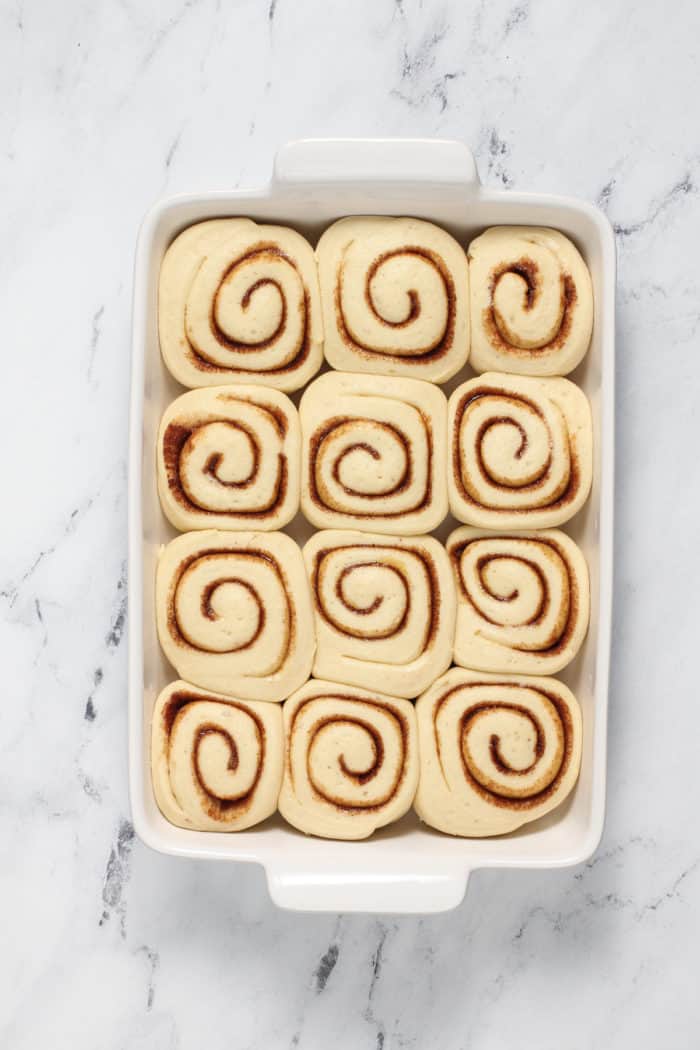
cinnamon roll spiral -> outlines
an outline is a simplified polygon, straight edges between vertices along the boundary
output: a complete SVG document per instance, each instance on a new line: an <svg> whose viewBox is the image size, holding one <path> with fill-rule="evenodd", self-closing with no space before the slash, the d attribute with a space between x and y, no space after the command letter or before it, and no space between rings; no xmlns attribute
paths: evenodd
<svg viewBox="0 0 700 1050"><path fill-rule="evenodd" d="M177 398L166 410L161 423L158 440L158 487L164 513L175 527L181 530L209 528L244 529L252 526L264 530L276 530L287 524L298 510L300 475L300 430L296 409L285 395L269 388L249 386L231 386L190 391Z"/></svg>
<svg viewBox="0 0 700 1050"><path fill-rule="evenodd" d="M315 635L309 587L300 550L290 538L281 533L236 533L207 530L181 535L165 546L157 565L156 595L158 635L164 652L181 677L200 686L243 699L279 701L303 683L310 674L315 648Z"/></svg>
<svg viewBox="0 0 700 1050"><path fill-rule="evenodd" d="M457 579L458 605L454 652L455 662L466 667L492 671L509 671L531 674L557 673L576 656L585 637L589 616L589 583L586 562L577 545L565 534L556 530L500 534L464 527L452 532L447 545Z"/></svg>
<svg viewBox="0 0 700 1050"><path fill-rule="evenodd" d="M311 581L316 617L317 649L313 672L317 677L369 688L380 682L383 689L396 696L414 698L451 664L455 617L455 590L448 557L440 542L430 537L398 538L356 532L324 531L317 533L304 547L304 557Z"/></svg>
<svg viewBox="0 0 700 1050"><path fill-rule="evenodd" d="M325 330L325 356L336 369L404 376L444 383L466 363L469 351L468 267L464 250L447 232L430 223L410 218L353 217L340 220L327 229L318 243L317 254Z"/></svg>
<svg viewBox="0 0 700 1050"><path fill-rule="evenodd" d="M279 805L280 814L293 826L307 833L326 838L345 839L365 839L378 828L398 820L411 807L418 779L419 767L414 707L409 701L324 681L312 680L287 700L283 709L285 736L285 770Z"/></svg>
<svg viewBox="0 0 700 1050"><path fill-rule="evenodd" d="M157 803L165 818L180 827L216 831L239 831L257 824L276 811L283 770L283 733L281 708L277 705L242 701L204 692L183 681L176 681L164 689L156 701L152 723L152 780Z"/></svg>
<svg viewBox="0 0 700 1050"><path fill-rule="evenodd" d="M561 804L575 786L581 762L582 723L579 705L570 690L554 678L496 675L453 668L417 701L416 707L421 755L421 773L414 809L427 824L449 834L467 837L483 837L507 833L542 816Z"/></svg>
<svg viewBox="0 0 700 1050"><path fill-rule="evenodd" d="M489 529L544 528L564 523L579 510L589 495L592 477L592 425L590 407L584 393L566 378L537 378L487 373L458 387L449 400L448 425L451 446L448 485L451 512L462 522Z"/></svg>
<svg viewBox="0 0 700 1050"><path fill-rule="evenodd" d="M488 229L469 245L472 339L471 362L476 371L498 370L536 376L566 375L577 366L589 349L593 322L593 295L590 274L579 252L568 238L554 229L505 226Z"/></svg>
<svg viewBox="0 0 700 1050"><path fill-rule="evenodd" d="M317 272L312 248L301 235L286 227L259 226L247 218L210 220L184 230L169 247L161 265L159 295L159 336L163 358L172 375L185 386L196 387L232 382L271 386L288 392L300 388L317 372L322 362L322 322Z"/></svg>
<svg viewBox="0 0 700 1050"><path fill-rule="evenodd" d="M382 533L410 535L432 531L447 514L445 470L446 447L445 436L446 401L441 391L431 384L415 380L330 372L320 377L307 388L300 405L302 433L302 477L301 502L303 514L318 528L356 528Z"/></svg>

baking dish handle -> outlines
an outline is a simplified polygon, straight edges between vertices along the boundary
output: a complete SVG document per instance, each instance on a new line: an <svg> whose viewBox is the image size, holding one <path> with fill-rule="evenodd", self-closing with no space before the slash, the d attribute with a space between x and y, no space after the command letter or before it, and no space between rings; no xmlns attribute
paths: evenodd
<svg viewBox="0 0 700 1050"><path fill-rule="evenodd" d="M478 188L479 182L473 155L465 144L455 140L425 139L339 139L299 139L282 146L276 154L272 183L279 189L310 185L365 182L438 183L464 190Z"/></svg>
<svg viewBox="0 0 700 1050"><path fill-rule="evenodd" d="M302 868L278 868L269 865L266 872L270 895L275 904L282 908L304 911L425 914L451 910L464 899L469 876L468 870L457 874L389 873L385 874L360 872L348 873L310 871Z"/></svg>

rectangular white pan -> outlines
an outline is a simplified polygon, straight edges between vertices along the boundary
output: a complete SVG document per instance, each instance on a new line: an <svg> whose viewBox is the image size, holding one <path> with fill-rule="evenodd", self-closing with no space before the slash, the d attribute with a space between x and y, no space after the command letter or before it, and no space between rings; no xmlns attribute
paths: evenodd
<svg viewBox="0 0 700 1050"><path fill-rule="evenodd" d="M424 140L311 140L288 144L277 155L271 184L259 189L174 197L155 204L143 222L137 246L133 316L129 497L129 677L130 793L135 831L146 844L161 852L191 857L262 863L273 900L285 908L342 911L436 912L456 906L464 896L470 871L483 867L546 868L573 865L590 857L599 842L604 821L607 705L612 579L615 245L607 219L590 204L565 198L493 190L480 186L471 152L459 142ZM566 528L582 547L590 566L593 612L588 636L580 655L561 677L572 687L582 706L585 726L581 777L570 800L549 816L504 838L481 840L454 839L421 827L413 814L365 842L337 842L308 838L286 826L278 816L261 828L233 835L179 829L166 821L157 808L151 786L149 748L151 711L158 692L176 676L159 651L154 618L154 573L158 549L174 535L160 511L156 487L155 444L159 419L167 404L182 391L165 371L158 348L157 293L159 269L166 247L183 228L207 218L240 215L294 226L315 244L321 231L336 218L352 214L409 215L431 220L449 230L465 246L483 228L503 223L557 227L575 241L591 269L595 298L595 322L590 353L571 378L580 384L592 404L595 444L594 484L588 505ZM467 367L455 382L473 374Z"/></svg>

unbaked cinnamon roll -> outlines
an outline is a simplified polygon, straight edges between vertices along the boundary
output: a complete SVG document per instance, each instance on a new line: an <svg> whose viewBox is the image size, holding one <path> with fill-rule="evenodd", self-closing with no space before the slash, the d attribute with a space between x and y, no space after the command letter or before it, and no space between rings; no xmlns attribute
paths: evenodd
<svg viewBox="0 0 700 1050"><path fill-rule="evenodd" d="M163 511L174 526L181 530L209 528L277 530L287 524L298 510L300 477L300 431L297 412L291 401L282 393L265 387L229 386L189 391L178 398L166 409L159 431L157 454L158 487Z"/></svg>
<svg viewBox="0 0 700 1050"><path fill-rule="evenodd" d="M256 825L276 811L283 770L283 733L281 708L277 705L237 700L200 690L183 681L176 681L165 688L157 699L152 719L152 779L157 804L166 819L179 827L216 831L239 831Z"/></svg>
<svg viewBox="0 0 700 1050"><path fill-rule="evenodd" d="M396 821L410 809L418 782L419 764L414 706L408 701L325 681L312 680L287 700L283 709L285 736L285 764L283 784L279 800L279 812L293 826L309 834L333 839L364 839L380 827Z"/></svg>
<svg viewBox="0 0 700 1050"><path fill-rule="evenodd" d="M315 634L309 586L300 549L289 537L281 533L238 533L208 530L180 535L163 549L157 567L156 596L158 634L164 653L181 677L202 687L242 699L280 701L309 678L315 649Z"/></svg>
<svg viewBox="0 0 700 1050"><path fill-rule="evenodd" d="M431 223L411 218L351 217L336 222L320 237L317 252L325 331L325 356L336 369L404 376L444 383L466 363L469 352L468 268L465 251L448 233Z"/></svg>
<svg viewBox="0 0 700 1050"><path fill-rule="evenodd" d="M589 403L580 388L563 378L538 378L487 373L460 386L450 397L448 416L450 451L448 486L451 511L460 521L487 529L545 528L566 522L581 508L589 494L592 477L592 423Z"/></svg>
<svg viewBox="0 0 700 1050"><path fill-rule="evenodd" d="M302 477L301 502L303 514L318 528L354 528L381 533L411 535L432 531L447 514L445 466L446 454L445 428L446 402L441 390L431 384L416 380L331 372L320 377L305 390L300 406L302 433Z"/></svg>
<svg viewBox="0 0 700 1050"><path fill-rule="evenodd" d="M421 757L421 774L415 802L416 812L427 824L449 834L467 837L484 837L506 833L539 818L561 804L571 792L578 777L581 758L582 727L580 707L570 690L554 678L489 674L453 668L416 702Z"/></svg>
<svg viewBox="0 0 700 1050"><path fill-rule="evenodd" d="M463 526L451 534L447 546L457 580L458 606L454 653L455 662L465 667L493 671L509 671L530 674L552 674L564 668L576 656L585 637L589 618L589 581L585 558L572 539L558 530L498 534Z"/></svg>
<svg viewBox="0 0 700 1050"><path fill-rule="evenodd" d="M259 226L247 218L209 220L184 230L169 247L161 265L159 293L159 336L163 358L172 375L186 387L200 387L230 382L259 384L290 392L304 385L318 370L322 362L323 333L317 272L312 248L300 234L283 226Z"/></svg>
<svg viewBox="0 0 700 1050"><path fill-rule="evenodd" d="M317 649L313 672L316 677L371 688L379 683L389 694L413 699L451 665L455 618L455 589L448 557L440 542L430 537L400 538L358 532L320 531L304 546L304 557L311 581L316 617Z"/></svg>
<svg viewBox="0 0 700 1050"><path fill-rule="evenodd" d="M579 252L568 238L556 230L536 227L503 226L488 229L469 245L472 344L471 363L477 372L493 370L540 376L566 375L578 365L589 348L593 322L593 295L590 274Z"/></svg>

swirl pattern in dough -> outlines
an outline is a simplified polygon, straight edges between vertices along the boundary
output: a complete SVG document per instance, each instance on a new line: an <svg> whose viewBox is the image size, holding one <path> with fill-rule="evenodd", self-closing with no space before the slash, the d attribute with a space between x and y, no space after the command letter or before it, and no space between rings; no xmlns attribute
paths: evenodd
<svg viewBox="0 0 700 1050"><path fill-rule="evenodd" d="M585 637L589 618L589 582L585 558L574 541L558 530L496 534L463 526L451 534L447 546L457 581L458 605L454 652L455 662L465 667L489 671L507 671L528 674L552 674L564 668L576 655Z"/></svg>
<svg viewBox="0 0 700 1050"><path fill-rule="evenodd" d="M165 688L157 699L152 719L152 780L157 803L165 818L179 827L216 831L239 831L256 825L276 811L283 770L283 732L281 708L277 705L236 700L199 690L183 681L176 681Z"/></svg>
<svg viewBox="0 0 700 1050"><path fill-rule="evenodd" d="M371 689L378 683L391 695L413 699L450 666L455 622L455 590L449 560L443 546L432 537L398 538L356 532L320 531L304 546L304 557L310 577L316 616L317 648L313 675Z"/></svg>
<svg viewBox="0 0 700 1050"><path fill-rule="evenodd" d="M409 701L325 681L312 680L287 700L283 709L285 736L285 770L279 805L280 814L293 826L309 834L334 839L364 839L380 827L396 821L410 809L418 783L419 761L414 707Z"/></svg>
<svg viewBox="0 0 700 1050"><path fill-rule="evenodd" d="M413 535L432 531L447 514L445 466L446 454L446 399L440 390L431 384L416 380L331 372L320 377L307 388L300 405L302 436L302 475L301 502L303 514L318 528L354 528L386 534Z"/></svg>
<svg viewBox="0 0 700 1050"><path fill-rule="evenodd" d="M452 669L418 700L416 706L421 754L421 773L414 809L424 822L446 833L466 837L484 837L507 833L546 814L563 802L577 782L581 759L582 725L580 707L570 690L554 678L486 674L482 672Z"/></svg>
<svg viewBox="0 0 700 1050"><path fill-rule="evenodd" d="M340 220L325 231L316 249L324 317L326 358L335 369L414 377L444 383L466 363L469 352L468 266L465 251L447 232L432 224L418 219L379 217L353 217Z"/></svg>
<svg viewBox="0 0 700 1050"><path fill-rule="evenodd" d="M315 649L315 632L309 586L300 549L289 537L281 533L239 533L207 530L178 536L163 549L157 567L156 596L158 635L165 655L183 679L233 697L254 700L281 701L309 678Z"/></svg>
<svg viewBox="0 0 700 1050"><path fill-rule="evenodd" d="M209 220L184 230L169 247L161 265L159 293L159 336L162 355L171 374L187 387L219 385L226 382L249 383L290 391L300 388L317 372L322 362L323 334L317 271L312 248L301 235L286 227L259 226L247 218Z"/></svg>
<svg viewBox="0 0 700 1050"><path fill-rule="evenodd" d="M590 274L579 252L568 238L555 229L505 226L488 229L469 245L472 343L471 362L477 372L493 370L540 376L566 375L578 365L589 348L593 322L593 295Z"/></svg>
<svg viewBox="0 0 700 1050"><path fill-rule="evenodd" d="M448 413L448 431L451 446L448 487L451 511L461 522L488 529L546 528L566 522L581 508L589 494L592 477L592 425L590 407L582 390L564 378L538 378L487 373L463 384L451 395Z"/></svg>
<svg viewBox="0 0 700 1050"><path fill-rule="evenodd" d="M298 511L300 476L300 429L296 409L286 395L270 388L249 386L230 386L189 391L172 402L163 416L158 437L158 485L162 508L172 524L181 531L208 528L277 530L287 524Z"/></svg>

